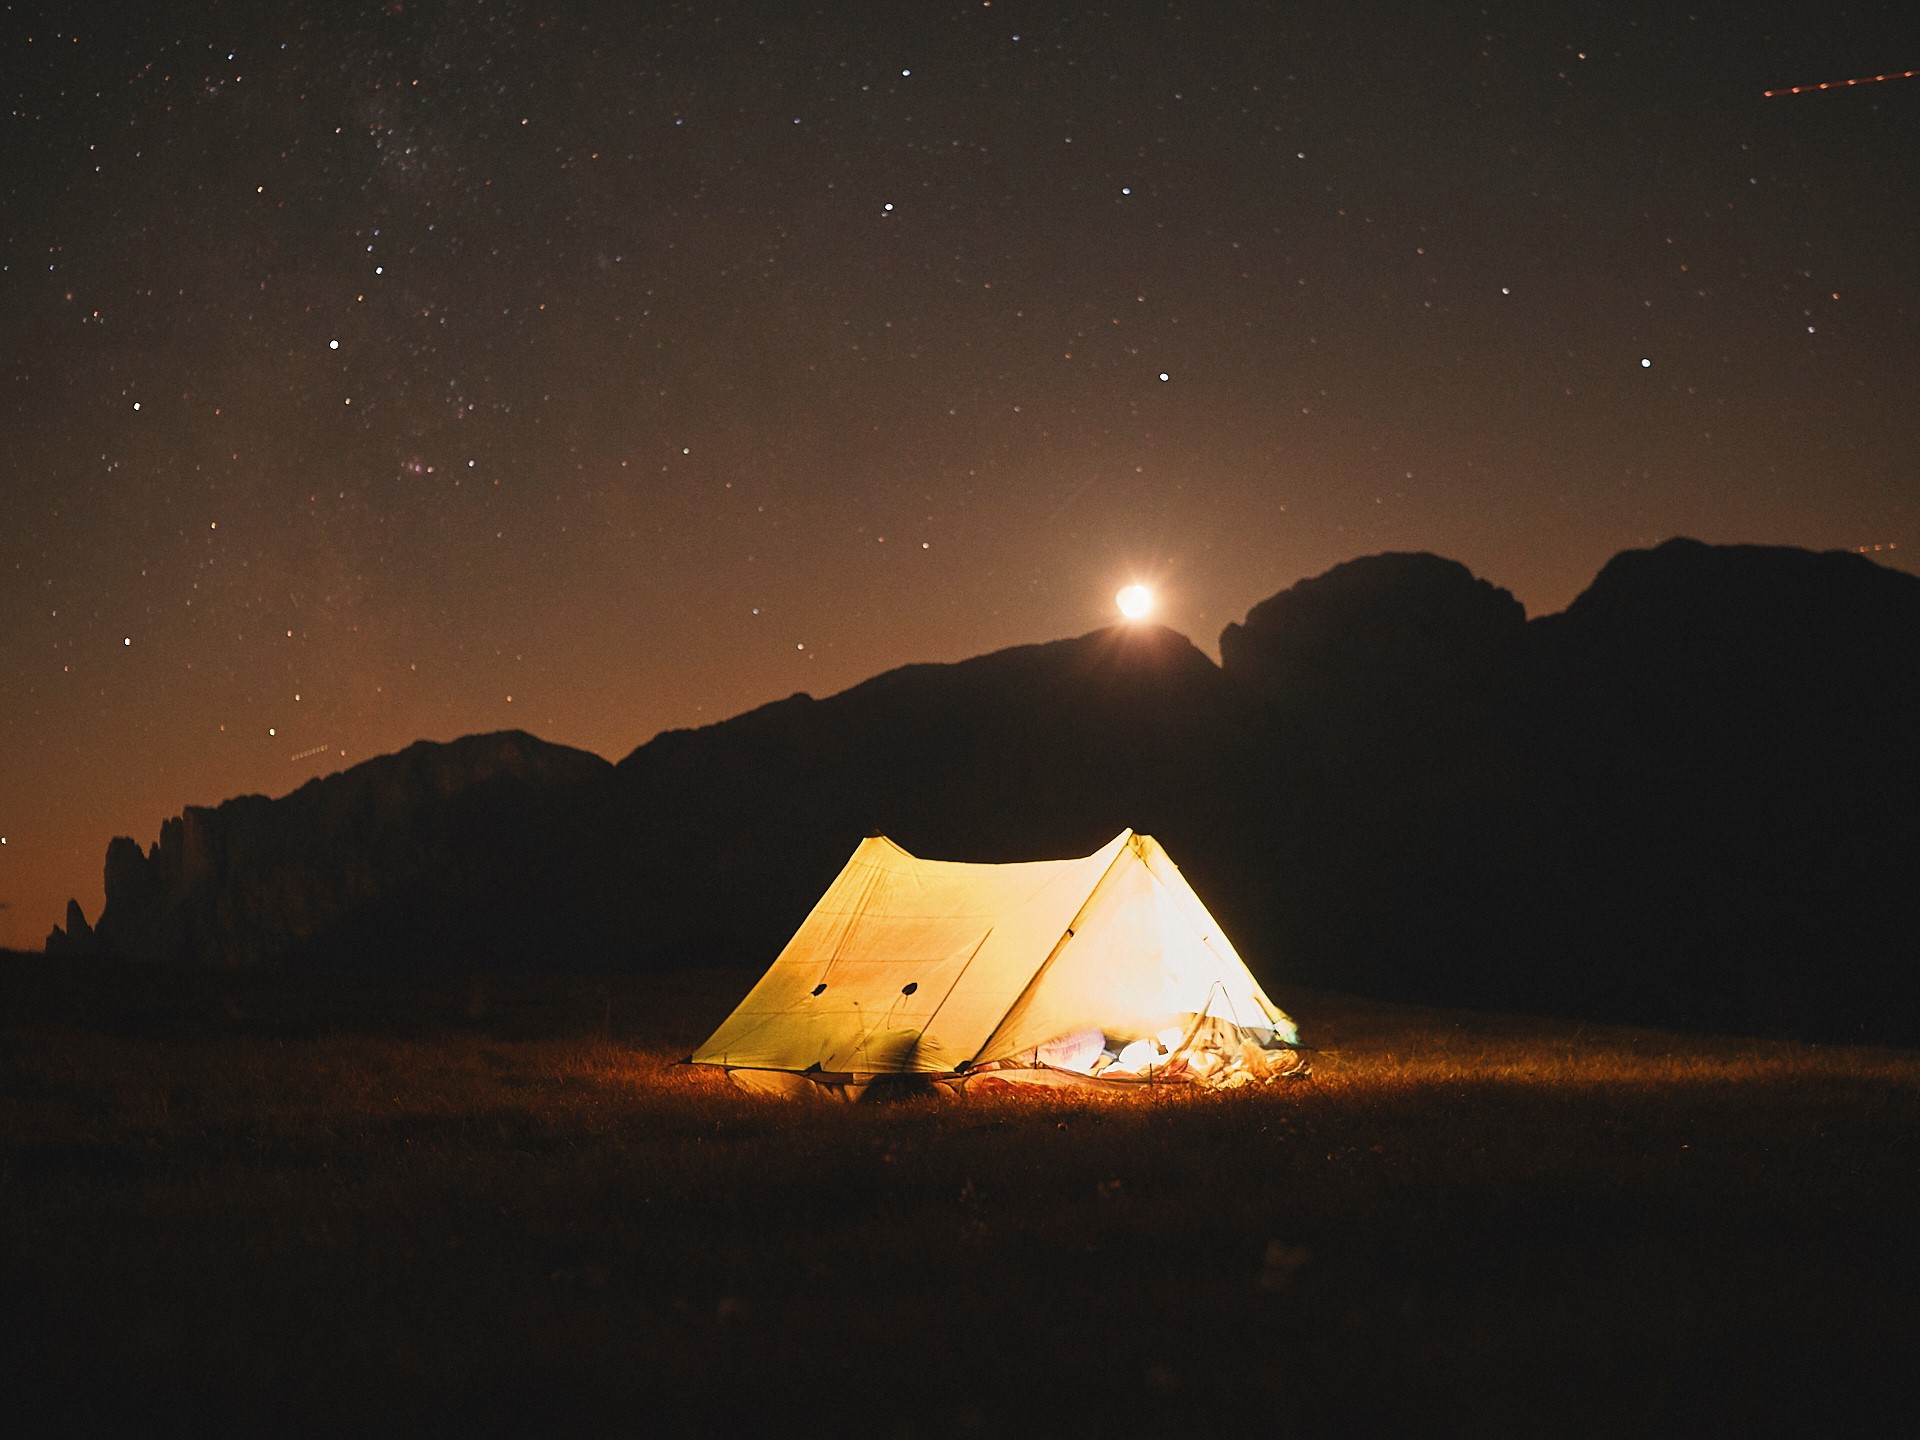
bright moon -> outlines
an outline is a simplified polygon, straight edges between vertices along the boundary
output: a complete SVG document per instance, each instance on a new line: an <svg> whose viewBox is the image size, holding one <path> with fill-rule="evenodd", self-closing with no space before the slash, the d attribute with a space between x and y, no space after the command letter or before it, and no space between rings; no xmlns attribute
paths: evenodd
<svg viewBox="0 0 1920 1440"><path fill-rule="evenodd" d="M1144 585L1136 583L1125 586L1116 595L1116 603L1122 615L1129 620L1143 619L1153 609L1154 599L1152 591Z"/></svg>

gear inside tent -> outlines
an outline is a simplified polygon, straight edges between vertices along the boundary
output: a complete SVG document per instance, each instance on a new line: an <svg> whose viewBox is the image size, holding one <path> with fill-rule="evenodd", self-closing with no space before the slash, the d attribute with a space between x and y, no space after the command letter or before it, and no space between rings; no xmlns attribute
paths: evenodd
<svg viewBox="0 0 1920 1440"><path fill-rule="evenodd" d="M919 1076L949 1087L1004 1084L1103 1086L1176 1082L1226 1088L1305 1072L1296 1026L1267 996L1161 845L1129 830L1083 859L980 865L919 859L882 836L864 840L772 965L691 1061L724 1067L737 1084L756 1091L802 1093L825 1087L853 1096L882 1076Z"/></svg>

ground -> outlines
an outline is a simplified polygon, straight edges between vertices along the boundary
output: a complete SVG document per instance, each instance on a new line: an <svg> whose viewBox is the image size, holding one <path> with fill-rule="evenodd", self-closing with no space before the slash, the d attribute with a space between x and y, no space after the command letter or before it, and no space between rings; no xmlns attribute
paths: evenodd
<svg viewBox="0 0 1920 1440"><path fill-rule="evenodd" d="M752 1422L890 1436L1258 1428L1261 1432L1594 1433L1602 1431L1856 1429L1880 1405L1912 1402L1920 1248L1920 1055L1393 1007L1304 990L1280 995L1318 1051L1312 1077L1225 1095L933 1099L855 1106L754 1100L679 1060L723 1017L755 972L394 982L365 976L213 977L63 968L35 955L0 962L0 1334L0 1392L33 1433L125 1423L293 1431L743 1433Z"/></svg>

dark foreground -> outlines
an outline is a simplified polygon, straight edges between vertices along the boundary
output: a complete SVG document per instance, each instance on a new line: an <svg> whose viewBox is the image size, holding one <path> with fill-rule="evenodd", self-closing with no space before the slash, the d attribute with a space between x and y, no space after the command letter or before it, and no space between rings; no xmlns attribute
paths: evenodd
<svg viewBox="0 0 1920 1440"><path fill-rule="evenodd" d="M1422 1432L1847 1431L1891 1404L1911 1409L1920 1321L1920 1057L1911 1052L1762 1043L1387 1007L1309 991L1281 996L1322 1052L1313 1077L1254 1094L1105 1101L976 1099L852 1107L755 1102L674 1063L724 1015L753 974L390 984L363 979L173 979L79 970L51 979L37 958L0 964L0 1334L0 1386L15 1434L188 1426L299 1431L738 1433L745 1423L866 1435Z"/></svg>

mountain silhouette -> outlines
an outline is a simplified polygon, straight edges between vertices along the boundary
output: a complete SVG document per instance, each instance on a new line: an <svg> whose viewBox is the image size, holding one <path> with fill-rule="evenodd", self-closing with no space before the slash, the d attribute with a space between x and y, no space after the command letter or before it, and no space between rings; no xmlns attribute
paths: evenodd
<svg viewBox="0 0 1920 1440"><path fill-rule="evenodd" d="M916 854L993 862L1088 853L1125 825L1161 837L1263 979L1420 1000L1839 1037L1920 1038L1920 976L1910 958L1920 859L1920 774L1911 743L1920 709L1920 581L1855 555L1677 541L1615 557L1564 613L1528 621L1515 597L1448 559L1401 553L1355 559L1265 600L1222 634L1220 667L1172 630L1126 626L945 665L907 665L823 700L797 695L702 729L665 732L615 764L516 732L415 746L313 782L281 800L245 797L169 820L148 852L121 838L108 847L106 907L90 933L76 906L47 946L186 965L345 964L383 968L628 967L760 962L775 952L863 835L886 832Z"/></svg>
<svg viewBox="0 0 1920 1440"><path fill-rule="evenodd" d="M1920 581L1853 554L1677 541L1615 557L1566 612L1531 623L1535 659L1527 691L1535 770L1524 786L1526 844L1546 851L1533 861L1534 926L1555 931L1557 973L1540 989L1589 1010L1681 1014L1708 1024L1920 1036L1914 915L1920 872Z"/></svg>
<svg viewBox="0 0 1920 1440"><path fill-rule="evenodd" d="M280 800L250 794L211 808L192 807L162 824L159 839L146 852L125 836L110 841L105 860L106 904L89 943L74 932L79 908L70 902L68 931L54 930L47 949L98 948L135 960L229 968L276 961L389 964L419 952L448 964L505 965L539 953L555 884L565 884L566 859L549 843L556 819L572 794L613 771L604 758L538 740L521 732L502 732L438 744L422 742L312 781Z"/></svg>

